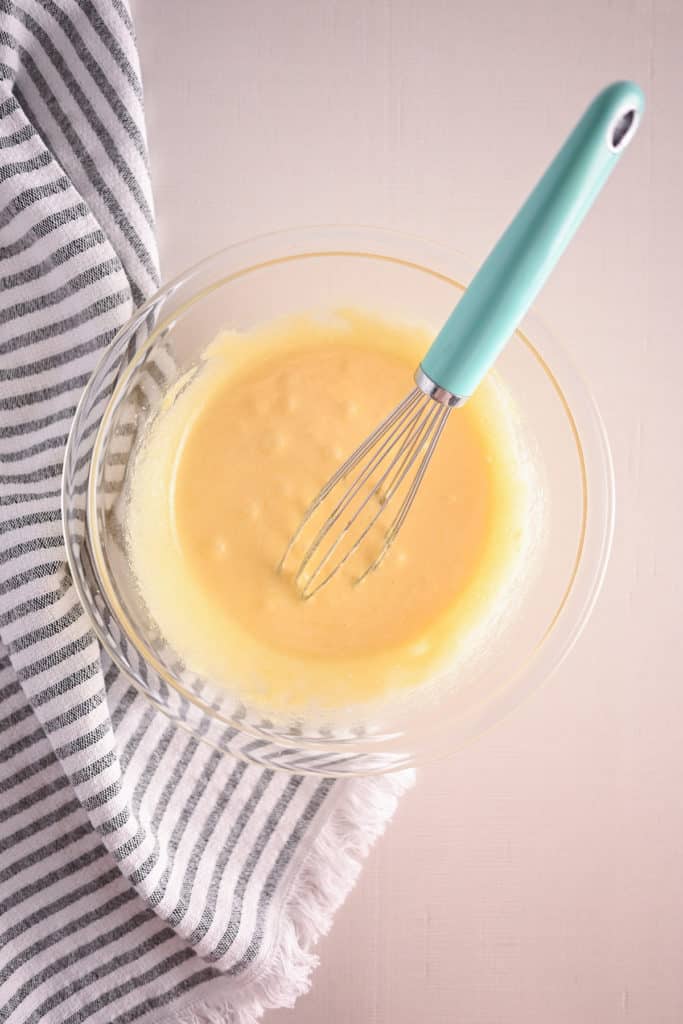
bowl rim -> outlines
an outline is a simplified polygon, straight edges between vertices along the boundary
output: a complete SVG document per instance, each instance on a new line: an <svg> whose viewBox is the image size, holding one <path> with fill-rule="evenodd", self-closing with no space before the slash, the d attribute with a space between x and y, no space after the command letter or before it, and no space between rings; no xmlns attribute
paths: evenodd
<svg viewBox="0 0 683 1024"><path fill-rule="evenodd" d="M172 687L214 720L260 739L279 742L272 732L211 708L162 665L133 627L108 581L94 510L96 498L92 468L102 444L105 426L132 371L170 321L214 290L254 271L296 260L336 256L378 259L425 273L463 291L467 286L460 276L469 263L459 250L422 236L369 225L319 224L260 234L220 248L173 277L138 307L116 334L98 362L80 398L67 441L61 487L62 519L68 564L77 594L105 651L153 705L168 714L172 714L135 675L93 613L91 602L76 563L77 558L68 530L67 468L76 440L76 428L83 409L112 353L133 328L141 323L152 308L227 256L238 257L260 247L284 247L284 254L248 263L200 288L171 316L159 321L122 374L101 417L89 460L86 505L86 528L93 568L100 588L118 624L141 657ZM538 642L511 675L486 697L485 704L491 708L464 743L486 731L554 674L572 650L590 616L604 580L614 533L615 511L614 471L607 433L592 392L565 349L532 310L515 333L544 372L562 405L576 446L582 489L581 525L574 562L562 597ZM596 468L593 475L588 468L581 431L559 379L529 336L537 335L553 346L553 362L563 364L560 375L571 379L571 389L582 393L587 432L592 427ZM582 601L564 638L541 672L537 663L573 595L581 570L590 574ZM603 520L594 524L589 512L590 477L598 472L603 494ZM328 752L350 741L296 737L296 745L306 750ZM397 738L394 734L352 740L354 750L378 752L385 741ZM596 551L591 566L585 566L586 539L590 527L599 531L592 541ZM428 254L426 262L408 254L419 247ZM514 685L525 672L531 675L524 687ZM461 266L457 277L448 269L453 262ZM507 698L498 699L502 690L508 691ZM537 672L528 672L536 662Z"/></svg>

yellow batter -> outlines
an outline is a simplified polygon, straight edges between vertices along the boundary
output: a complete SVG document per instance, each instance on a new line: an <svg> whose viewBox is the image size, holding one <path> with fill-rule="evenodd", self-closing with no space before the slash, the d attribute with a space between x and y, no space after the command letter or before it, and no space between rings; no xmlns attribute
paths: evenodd
<svg viewBox="0 0 683 1024"><path fill-rule="evenodd" d="M179 384L167 398L136 458L129 497L128 538L133 569L149 612L188 667L224 682L250 703L275 711L336 707L370 701L389 692L425 681L465 646L468 632L488 613L498 591L509 580L521 548L526 500L508 417L510 408L500 386L490 378L470 401L452 413L409 518L380 569L355 586L359 572L369 564L390 518L381 518L356 558L310 600L302 600L292 576L306 544L299 546L280 575L275 569L309 502L340 463L412 387L412 371L431 341L427 332L354 311L323 320L306 317L288 318L241 337L227 332L209 346L199 371Z"/></svg>

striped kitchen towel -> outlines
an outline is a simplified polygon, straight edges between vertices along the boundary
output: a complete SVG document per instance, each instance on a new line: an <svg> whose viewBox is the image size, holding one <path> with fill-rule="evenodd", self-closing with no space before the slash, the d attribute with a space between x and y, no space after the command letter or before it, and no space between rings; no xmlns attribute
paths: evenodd
<svg viewBox="0 0 683 1024"><path fill-rule="evenodd" d="M102 655L79 606L66 567L60 520L60 479L66 435L80 394L103 348L158 281L152 198L145 138L140 75L130 14L123 0L0 0L0 660L0 1024L147 1022L153 1020L251 1022L267 1007L289 1005L306 987L314 958L309 949L353 883L363 855L385 824L410 776L341 782L283 775L231 760L178 729L154 710Z"/></svg>

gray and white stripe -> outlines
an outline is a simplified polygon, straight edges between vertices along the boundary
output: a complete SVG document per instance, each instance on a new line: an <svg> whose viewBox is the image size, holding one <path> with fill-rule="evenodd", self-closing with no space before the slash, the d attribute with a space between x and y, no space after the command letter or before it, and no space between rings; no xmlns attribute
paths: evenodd
<svg viewBox="0 0 683 1024"><path fill-rule="evenodd" d="M65 564L59 509L60 476L70 419L96 359L134 308L159 282L140 74L130 13L123 0L0 0L0 687L0 1021L110 1024L159 1018L199 1000L223 1006L228 1020L253 1021L265 1004L284 1004L303 989L312 960L305 949L351 884L357 859L390 815L402 782L335 782L280 775L228 759L161 718L101 654L73 591ZM332 856L338 878L334 892L325 893L315 879L327 875ZM366 797L375 810L365 822L361 807Z"/></svg>

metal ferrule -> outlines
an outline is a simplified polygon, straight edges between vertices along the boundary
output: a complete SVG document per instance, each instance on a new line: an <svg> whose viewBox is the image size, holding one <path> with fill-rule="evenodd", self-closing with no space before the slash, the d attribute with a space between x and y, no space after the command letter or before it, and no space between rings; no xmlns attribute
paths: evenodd
<svg viewBox="0 0 683 1024"><path fill-rule="evenodd" d="M414 380L418 388L435 401L445 406L454 407L463 404L466 398L452 393L441 387L435 382L418 366L415 372Z"/></svg>

